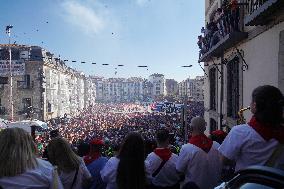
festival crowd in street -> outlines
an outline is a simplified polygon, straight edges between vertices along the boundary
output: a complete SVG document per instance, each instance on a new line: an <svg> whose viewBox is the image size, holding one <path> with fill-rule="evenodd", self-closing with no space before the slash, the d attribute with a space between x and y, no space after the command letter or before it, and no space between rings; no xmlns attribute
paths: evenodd
<svg viewBox="0 0 284 189"><path fill-rule="evenodd" d="M252 93L250 109L253 115L247 124L235 125L228 134L220 130L212 132L210 137L205 135L206 125L200 103L191 103L188 114L189 132L189 138L184 140L181 125L180 113L150 112L145 110L143 106L131 104L96 104L82 111L75 118L65 118L60 124L50 121L50 139L45 138L43 134L35 140L42 142L43 155L39 156L37 147L32 136L21 128L8 128L0 132L0 188L15 189L21 188L50 189L181 189L210 189L216 187L222 188L221 183L234 177L237 172L253 165L259 165L273 167L279 169L284 169L284 158L283 148L284 138L283 113L284 97L280 90L274 86L266 85L255 88ZM49 144L44 144L47 139Z"/></svg>

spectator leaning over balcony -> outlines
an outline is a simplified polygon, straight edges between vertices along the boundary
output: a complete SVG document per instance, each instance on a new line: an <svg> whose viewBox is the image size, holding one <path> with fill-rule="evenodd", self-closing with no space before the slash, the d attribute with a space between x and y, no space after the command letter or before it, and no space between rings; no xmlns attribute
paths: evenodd
<svg viewBox="0 0 284 189"><path fill-rule="evenodd" d="M170 189L179 189L179 176L176 170L175 165L176 160L177 161L178 157L176 154L172 153L169 147L169 143L170 139L169 131L165 129L160 129L162 130L158 130L156 135L157 147L154 151L155 152L150 153L146 159L147 164L147 169L152 176L152 189L161 189L165 188Z"/></svg>
<svg viewBox="0 0 284 189"><path fill-rule="evenodd" d="M191 126L191 132L192 137L190 139L188 144L183 145L177 161L176 166L177 171L185 174L185 180L183 184L184 185L187 183L192 182L196 184L199 188L204 189L210 189L215 187L218 183L220 179L221 171L221 165L220 154L217 149L217 143L208 138L204 133L206 129L206 124L205 120L201 117L194 117L191 121L190 128Z"/></svg>
<svg viewBox="0 0 284 189"><path fill-rule="evenodd" d="M203 37L201 36L203 35L199 35L198 38L198 42L197 43L200 50L199 53L199 60L201 56L205 53L206 53L206 49L204 44L205 42Z"/></svg>
<svg viewBox="0 0 284 189"><path fill-rule="evenodd" d="M283 124L283 95L279 89L273 86L266 85L255 88L252 93L251 110L253 115L250 121L246 124L234 126L219 148L219 150L223 156L223 162L226 164L230 162L229 160L236 162L235 172L252 165L265 165L274 167L284 169L284 151L283 147L284 141L284 127L280 125Z"/></svg>
<svg viewBox="0 0 284 189"><path fill-rule="evenodd" d="M60 137L61 138L55 138L51 140L48 146L48 152L49 160L52 164L57 166L58 168L59 176L62 182L65 189L70 189L68 188L76 189L87 188L91 185L92 179L92 177L90 173L85 165L84 161L78 156L74 153L72 149L70 144L65 139Z"/></svg>
<svg viewBox="0 0 284 189"><path fill-rule="evenodd" d="M219 34L224 37L224 29L222 19L224 15L222 8L218 8L215 13L214 20L214 24L215 22L217 26L219 31Z"/></svg>
<svg viewBox="0 0 284 189"><path fill-rule="evenodd" d="M220 38L220 36L217 25L213 20L213 19L212 17L208 26L209 32L209 36L208 34L210 42L209 49L213 47L213 46L219 42Z"/></svg>
<svg viewBox="0 0 284 189"><path fill-rule="evenodd" d="M36 147L32 138L27 132L22 129L18 128L10 128L4 130L0 132L0 186L6 189L38 188L43 189L64 189L61 183L56 170L52 166L49 162L36 158Z"/></svg>
<svg viewBox="0 0 284 189"><path fill-rule="evenodd" d="M230 23L229 25L230 21L229 23L230 13L230 9L228 0L224 0L221 6L221 7L223 14L222 21L224 33L224 36L230 33Z"/></svg>
<svg viewBox="0 0 284 189"><path fill-rule="evenodd" d="M236 0L231 0L230 5L231 12L230 16L231 14L230 19L230 25L232 29L231 31L239 31L239 12L238 1Z"/></svg>

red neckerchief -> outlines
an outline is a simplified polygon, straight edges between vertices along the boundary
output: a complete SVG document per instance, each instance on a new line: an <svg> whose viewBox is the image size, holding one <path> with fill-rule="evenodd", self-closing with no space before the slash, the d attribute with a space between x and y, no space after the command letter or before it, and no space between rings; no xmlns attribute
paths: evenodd
<svg viewBox="0 0 284 189"><path fill-rule="evenodd" d="M202 149L203 150L207 153L209 152L213 144L213 141L210 139L204 134L199 134L201 135L197 135L190 138L189 143L190 143Z"/></svg>
<svg viewBox="0 0 284 189"><path fill-rule="evenodd" d="M100 157L102 155L98 152L94 152L94 153L91 154L91 153L84 157L84 161L86 165L90 164L91 163Z"/></svg>
<svg viewBox="0 0 284 189"><path fill-rule="evenodd" d="M154 153L158 156L164 161L166 161L170 159L172 152L171 153L170 149L166 148L156 148L154 151Z"/></svg>
<svg viewBox="0 0 284 189"><path fill-rule="evenodd" d="M277 127L266 124L263 124L257 121L255 116L254 115L248 123L248 125L252 127L261 137L267 141L274 138L275 139L280 143L283 144L284 142L284 127L281 126Z"/></svg>

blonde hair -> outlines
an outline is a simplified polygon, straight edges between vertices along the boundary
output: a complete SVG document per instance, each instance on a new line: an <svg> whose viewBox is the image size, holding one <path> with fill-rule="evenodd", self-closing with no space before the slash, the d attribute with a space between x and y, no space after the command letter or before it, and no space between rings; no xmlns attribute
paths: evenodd
<svg viewBox="0 0 284 189"><path fill-rule="evenodd" d="M36 147L32 138L30 134L24 130L20 128L8 128L0 132L0 178L5 176L10 177L18 175L23 173L29 169L35 169L38 165L36 158Z"/></svg>
<svg viewBox="0 0 284 189"><path fill-rule="evenodd" d="M60 138L56 138L52 139L48 145L47 151L48 149L48 154L49 160L52 164L57 166L59 171L68 172L74 171L74 169L76 169L79 167L80 163L80 159L72 150L70 145L66 139L59 137Z"/></svg>

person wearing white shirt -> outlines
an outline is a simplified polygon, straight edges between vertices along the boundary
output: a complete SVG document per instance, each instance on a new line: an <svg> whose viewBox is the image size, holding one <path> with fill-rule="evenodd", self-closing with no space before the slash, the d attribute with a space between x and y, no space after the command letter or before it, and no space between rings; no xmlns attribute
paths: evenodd
<svg viewBox="0 0 284 189"><path fill-rule="evenodd" d="M154 151L148 155L145 161L148 163L146 165L149 172L152 177L151 181L152 179L153 188L157 187L162 188L164 187L169 188L179 188L179 182L180 178L178 172L176 171L175 164L178 158L178 156L170 151L169 144L169 140L170 136L168 131L166 129L162 129L158 131L156 135L157 147Z"/></svg>
<svg viewBox="0 0 284 189"><path fill-rule="evenodd" d="M185 179L183 185L187 183L195 183L199 188L204 189L209 189L213 188L218 185L219 179L220 181L221 171L222 167L221 166L220 154L215 147L219 144L212 144L216 142L214 142L205 135L204 134L206 127L206 123L204 119L200 117L194 117L191 121L190 127L191 127L192 136L189 141L189 143L182 146L178 159L176 163L176 170L184 174L185 174Z"/></svg>
<svg viewBox="0 0 284 189"><path fill-rule="evenodd" d="M249 123L236 126L234 126L219 148L219 150L223 156L223 160L224 164L233 160L236 164L235 169L236 172L249 166L256 165L264 165L284 169L284 151L283 147L281 148L280 144L284 144L284 127L280 125L283 124L283 95L279 89L273 86L266 85L255 88L252 94L252 100L250 108L253 115ZM276 157L272 155L279 146L280 151Z"/></svg>
<svg viewBox="0 0 284 189"><path fill-rule="evenodd" d="M36 147L31 136L27 132L20 128L10 128L4 130L0 132L0 186L5 189L63 189L62 183L58 177L57 171L53 167L49 162L36 158L35 151L36 153Z"/></svg>

